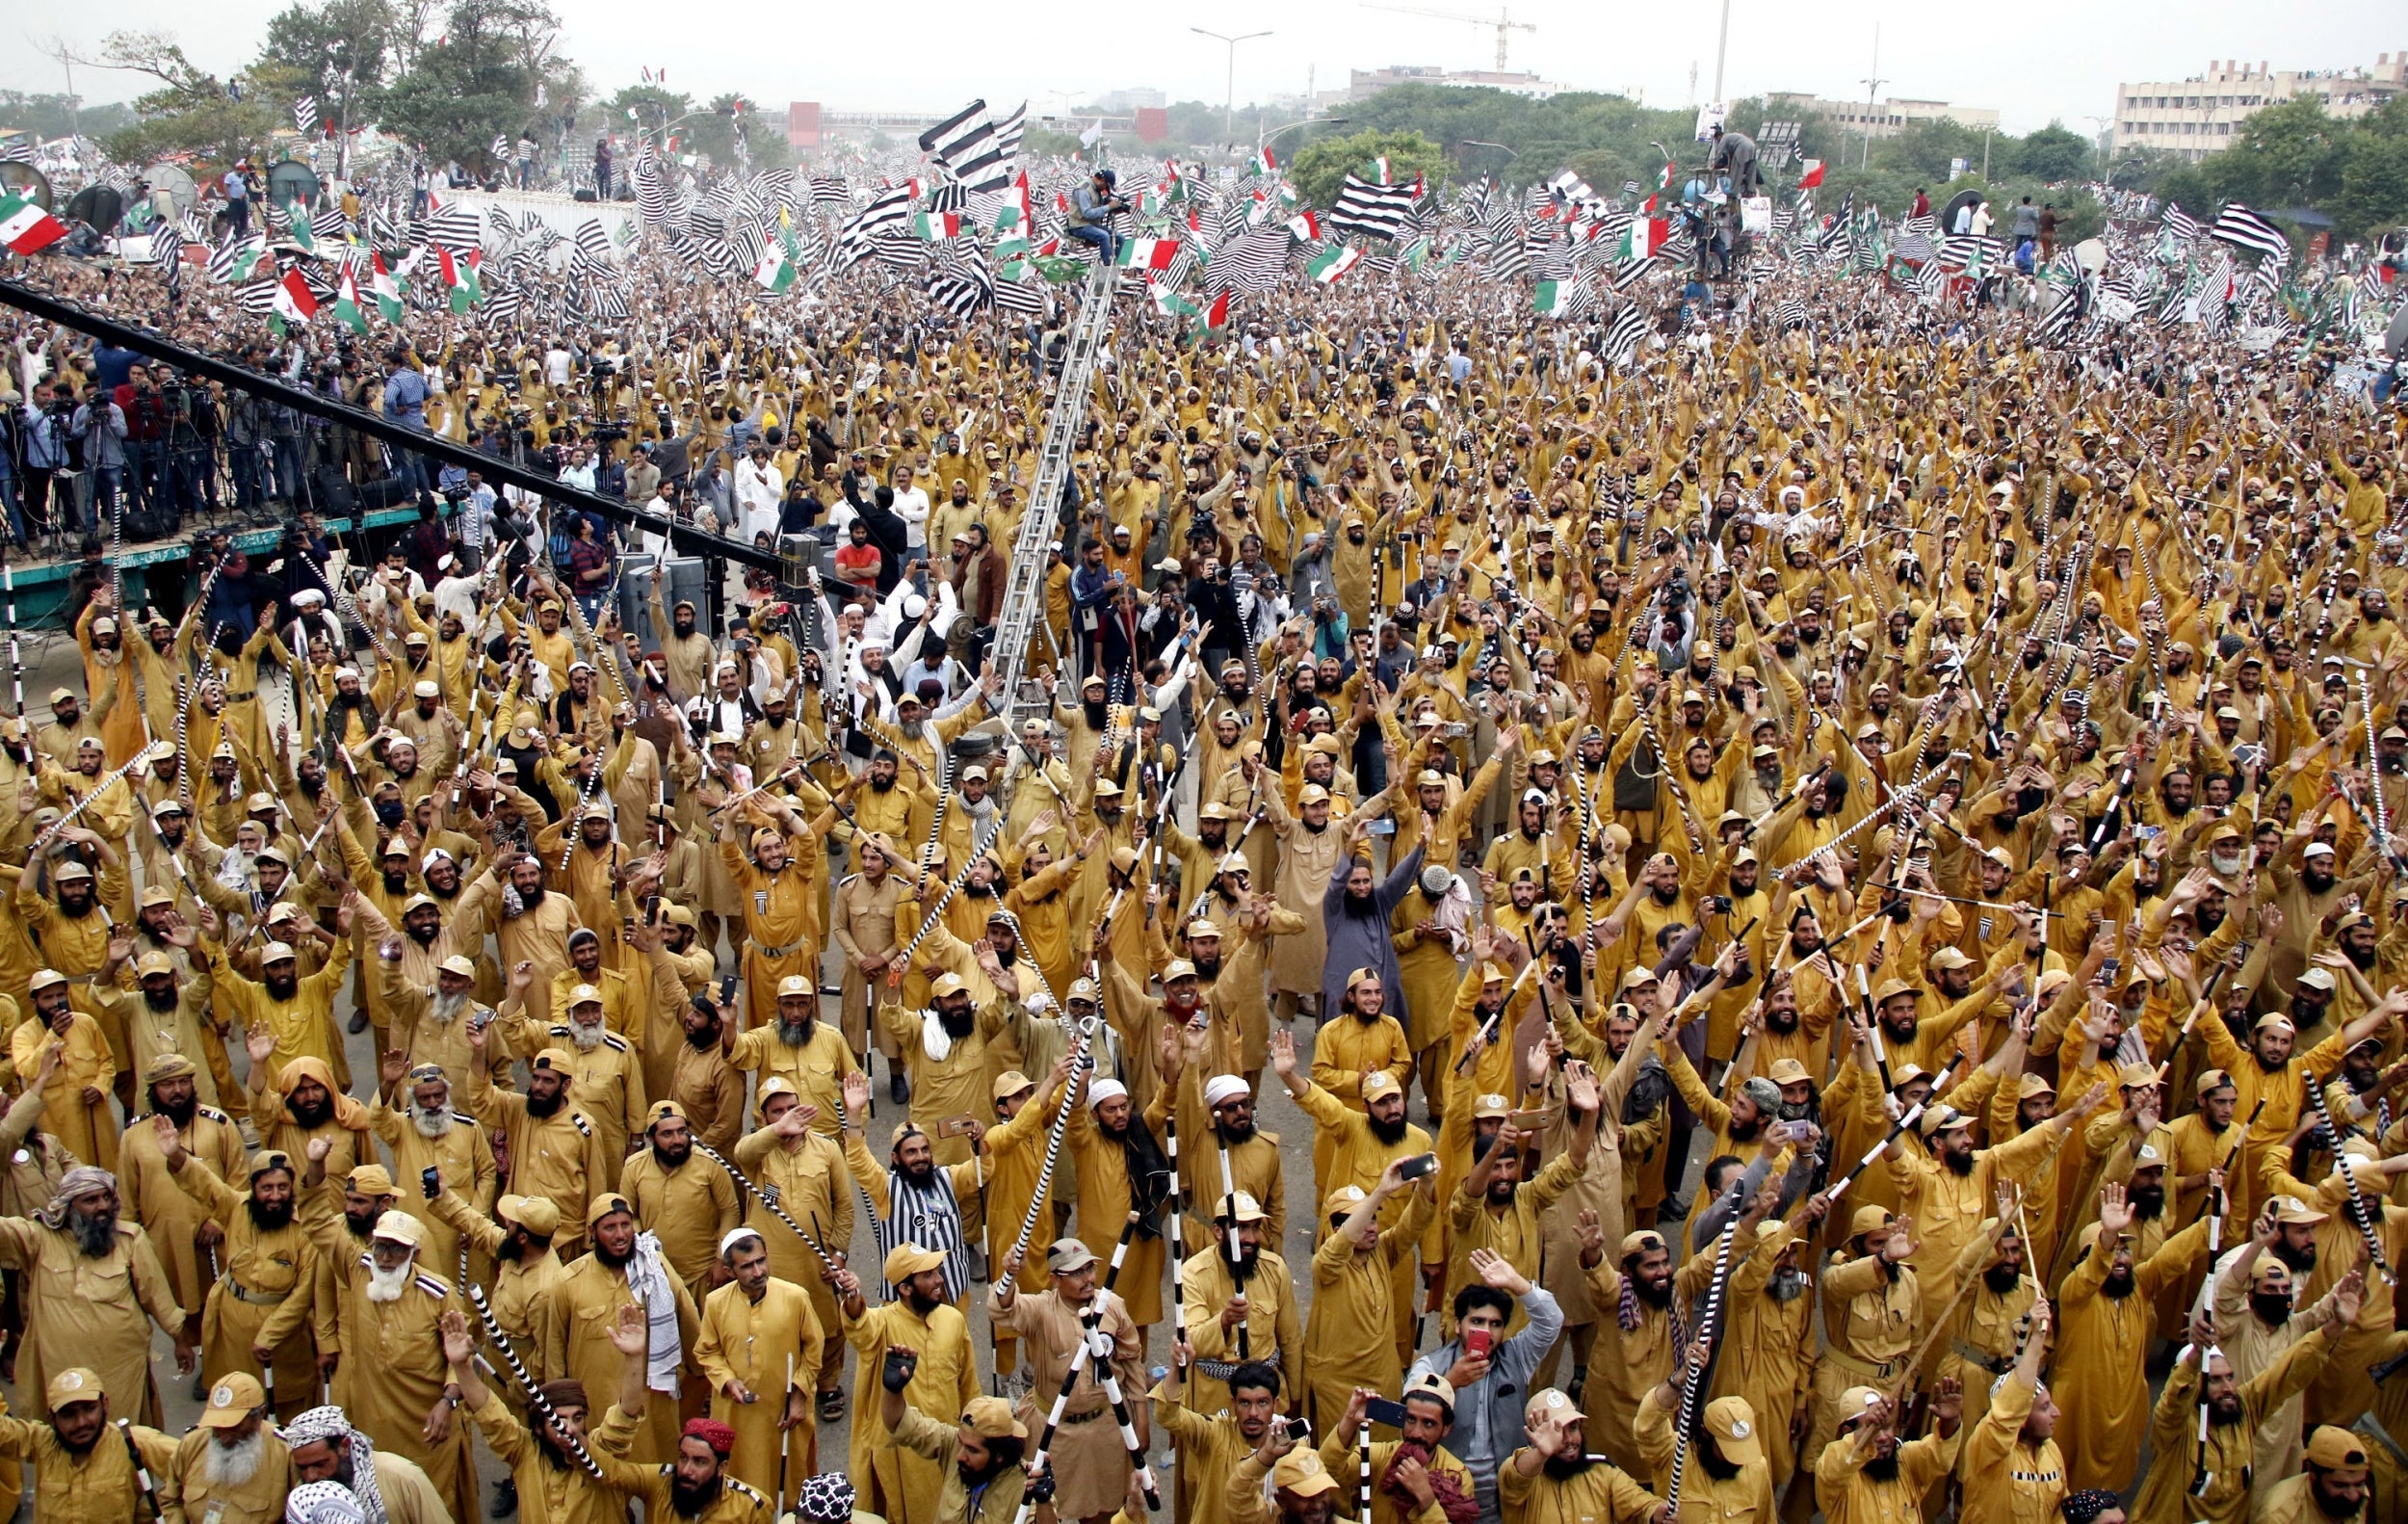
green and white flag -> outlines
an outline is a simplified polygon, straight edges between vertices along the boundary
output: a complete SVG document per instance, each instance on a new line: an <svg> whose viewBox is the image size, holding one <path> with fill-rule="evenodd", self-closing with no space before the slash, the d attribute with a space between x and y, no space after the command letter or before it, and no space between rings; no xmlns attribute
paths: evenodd
<svg viewBox="0 0 2408 1524"><path fill-rule="evenodd" d="M764 255L753 276L757 284L772 294L783 294L793 286L797 277L796 269L786 248L781 245L772 245Z"/></svg>
<svg viewBox="0 0 2408 1524"><path fill-rule="evenodd" d="M308 215L298 200L286 203L287 239L305 253L315 253L316 246Z"/></svg>
<svg viewBox="0 0 2408 1524"><path fill-rule="evenodd" d="M224 267L223 282L238 285L248 283L256 272L266 253L264 238L255 236L235 250ZM213 260L213 275L218 268Z"/></svg>
<svg viewBox="0 0 2408 1524"><path fill-rule="evenodd" d="M1568 279L1545 279L1537 282L1535 289L1535 310L1539 315L1547 317L1561 317L1569 314L1576 289L1576 281Z"/></svg>
<svg viewBox="0 0 2408 1524"><path fill-rule="evenodd" d="M1430 251L1430 239L1426 235L1417 239L1403 251L1401 258L1408 269L1418 274L1423 270Z"/></svg>
<svg viewBox="0 0 2408 1524"><path fill-rule="evenodd" d="M335 305L335 314L338 320L349 327L356 333L364 336L368 330L368 324L359 303L355 277L352 269L346 266L340 278Z"/></svg>
<svg viewBox="0 0 2408 1524"><path fill-rule="evenodd" d="M1156 312L1165 317L1194 317L1200 310L1197 304L1180 296L1175 289L1158 282L1148 282L1147 293Z"/></svg>

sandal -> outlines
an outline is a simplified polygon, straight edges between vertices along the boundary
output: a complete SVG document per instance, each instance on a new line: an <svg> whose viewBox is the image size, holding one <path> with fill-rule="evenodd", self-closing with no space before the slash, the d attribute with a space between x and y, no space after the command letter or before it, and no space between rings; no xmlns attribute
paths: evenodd
<svg viewBox="0 0 2408 1524"><path fill-rule="evenodd" d="M817 1419L823 1423L836 1423L843 1419L847 1410L844 1393L839 1389L831 1388L818 1393Z"/></svg>

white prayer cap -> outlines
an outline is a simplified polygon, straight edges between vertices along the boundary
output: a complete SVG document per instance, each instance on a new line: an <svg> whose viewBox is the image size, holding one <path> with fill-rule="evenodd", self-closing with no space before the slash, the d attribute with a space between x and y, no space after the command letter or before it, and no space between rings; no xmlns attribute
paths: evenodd
<svg viewBox="0 0 2408 1524"><path fill-rule="evenodd" d="M719 1242L718 1255L723 1262L734 1247L749 1239L759 1239L763 1236L757 1227L749 1225L740 1225L725 1233Z"/></svg>
<svg viewBox="0 0 2408 1524"><path fill-rule="evenodd" d="M1237 1076L1224 1074L1212 1077L1204 1086L1204 1095L1208 1108L1216 1107L1229 1100L1250 1096L1250 1087L1246 1081Z"/></svg>
<svg viewBox="0 0 2408 1524"><path fill-rule="evenodd" d="M1119 1081L1108 1078L1100 1078L1092 1081L1086 1102L1091 1110L1098 1107L1107 1100L1117 1097L1126 1097L1129 1093L1125 1086Z"/></svg>

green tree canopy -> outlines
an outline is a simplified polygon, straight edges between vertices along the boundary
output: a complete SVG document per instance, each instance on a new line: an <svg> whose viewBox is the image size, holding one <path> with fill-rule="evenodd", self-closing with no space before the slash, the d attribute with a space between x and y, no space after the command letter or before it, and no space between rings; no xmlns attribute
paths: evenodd
<svg viewBox="0 0 2408 1524"><path fill-rule="evenodd" d="M1289 169L1290 179L1308 205L1326 208L1335 199L1348 173L1366 174L1368 166L1375 157L1387 156L1393 180L1402 183L1423 174L1433 187L1445 178L1446 162L1439 145L1418 131L1395 131L1368 128L1347 136L1317 139L1298 151Z"/></svg>
<svg viewBox="0 0 2408 1524"><path fill-rule="evenodd" d="M446 30L384 93L380 120L385 129L436 157L478 167L491 166L490 145L497 134L513 140L533 121L537 84L557 79L566 83L574 74L555 55L561 22L541 0L456 0L446 17ZM567 103L552 100L545 110L563 109Z"/></svg>
<svg viewBox="0 0 2408 1524"><path fill-rule="evenodd" d="M237 82L221 80L192 63L170 33L117 31L104 39L101 58L107 66L139 74L156 85L132 103L140 120L111 135L105 144L113 158L142 165L170 153L193 153L222 164L261 153L279 119L272 104Z"/></svg>

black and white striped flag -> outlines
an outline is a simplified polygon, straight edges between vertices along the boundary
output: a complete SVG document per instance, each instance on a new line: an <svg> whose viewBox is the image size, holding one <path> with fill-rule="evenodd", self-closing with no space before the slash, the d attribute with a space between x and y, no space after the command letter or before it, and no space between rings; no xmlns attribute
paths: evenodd
<svg viewBox="0 0 2408 1524"><path fill-rule="evenodd" d="M2211 233L2212 238L2238 249L2254 251L2280 263L2288 263L2292 255L2288 240L2271 223L2239 202L2229 202L2220 212Z"/></svg>
<svg viewBox="0 0 2408 1524"><path fill-rule="evenodd" d="M317 102L314 96L303 93L295 100L292 107L292 119L296 132L305 139L317 136L320 120Z"/></svg>
<svg viewBox="0 0 2408 1524"><path fill-rule="evenodd" d="M982 98L975 100L952 117L918 135L918 145L965 187L973 191L999 191L1010 182L1009 158Z"/></svg>
<svg viewBox="0 0 2408 1524"><path fill-rule="evenodd" d="M2161 219L2161 228L2180 242L2186 243L2196 240L2200 233L2200 228L2196 222L2180 208L2179 204L2168 201Z"/></svg>
<svg viewBox="0 0 2408 1524"><path fill-rule="evenodd" d="M1617 314L1603 339L1601 350L1602 358L1616 369L1628 369L1636 358L1648 330L1647 321L1636 302L1627 302Z"/></svg>
<svg viewBox="0 0 2408 1524"><path fill-rule="evenodd" d="M1416 185L1374 183L1348 173L1327 218L1328 225L1343 232L1396 241L1404 237L1411 226L1417 193Z"/></svg>

